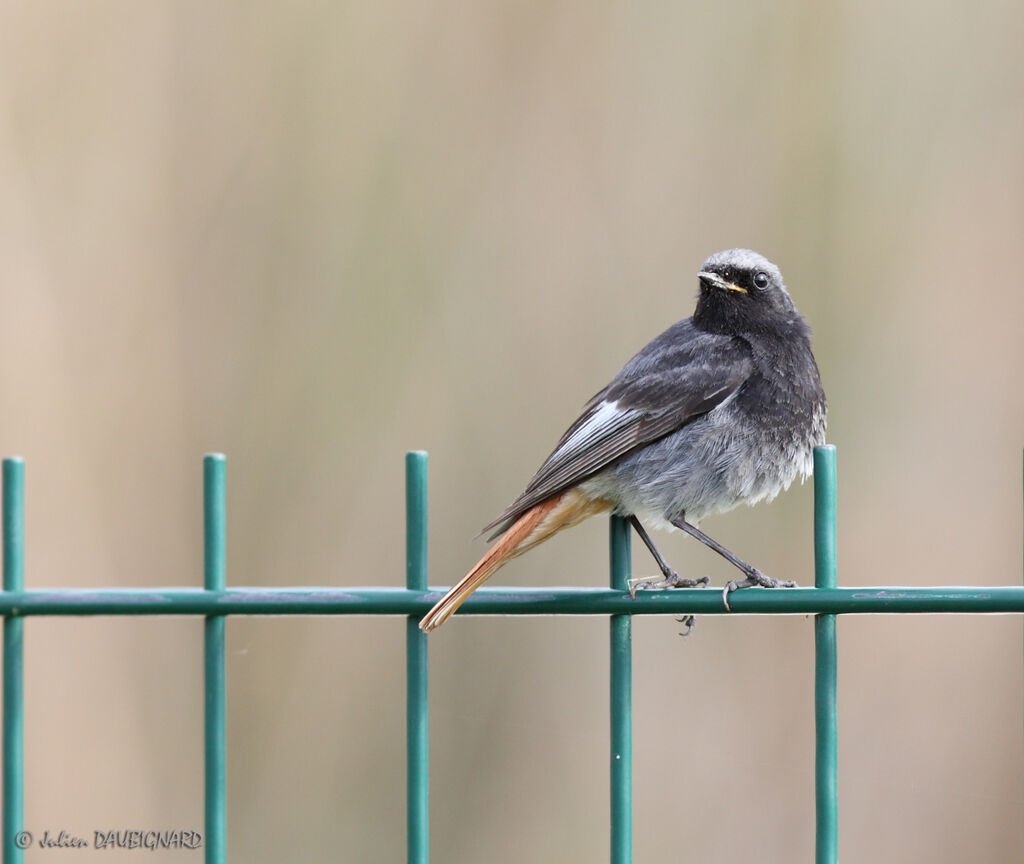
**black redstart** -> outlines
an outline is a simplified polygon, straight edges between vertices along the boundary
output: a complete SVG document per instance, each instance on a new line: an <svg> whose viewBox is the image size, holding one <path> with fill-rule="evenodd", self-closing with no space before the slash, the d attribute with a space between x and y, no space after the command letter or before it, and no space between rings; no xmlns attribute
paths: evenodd
<svg viewBox="0 0 1024 864"><path fill-rule="evenodd" d="M609 510L629 520L657 562L664 578L633 586L655 588L704 585L708 579L684 580L666 563L643 527L677 527L700 540L735 565L745 578L728 582L722 594L728 608L728 592L755 585L769 588L794 586L763 574L695 527L706 516L776 497L799 474L806 478L813 469L813 447L824 443L827 404L810 344L810 329L793 304L776 266L752 250L732 249L710 256L699 273L699 294L694 315L675 324L643 348L586 406L516 501L483 530L496 529L489 552L421 619L420 628L429 633L454 613L464 600L505 562L590 515Z"/></svg>

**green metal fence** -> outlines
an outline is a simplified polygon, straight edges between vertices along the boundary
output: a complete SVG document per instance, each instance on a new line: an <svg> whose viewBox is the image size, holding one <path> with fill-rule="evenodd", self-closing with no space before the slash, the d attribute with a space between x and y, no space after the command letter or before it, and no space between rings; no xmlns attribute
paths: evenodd
<svg viewBox="0 0 1024 864"><path fill-rule="evenodd" d="M24 590L24 464L20 458L3 461L3 590L0 594L0 612L3 616L3 791L2 864L21 864L18 836L24 825L23 700L23 618L27 616L134 615L205 615L204 643L205 695L205 861L220 864L226 860L225 618L230 615L405 615L407 636L407 831L409 864L426 864L429 856L428 644L416 624L443 591L427 588L427 454L415 451L406 456L407 571L405 588L227 588L225 550L225 459L216 453L204 458L204 588L44 590ZM836 615L852 613L1024 613L1024 587L836 588L836 471L834 446L815 450L814 497L815 587L783 590L746 589L731 596L732 614L815 614L816 815L816 864L834 864L837 859L837 818ZM613 517L610 526L610 588L482 588L466 602L459 614L562 614L610 616L610 861L625 864L632 859L631 618L639 614L728 614L720 592L695 589L641 592L633 600L625 589L630 573L630 529L627 521Z"/></svg>

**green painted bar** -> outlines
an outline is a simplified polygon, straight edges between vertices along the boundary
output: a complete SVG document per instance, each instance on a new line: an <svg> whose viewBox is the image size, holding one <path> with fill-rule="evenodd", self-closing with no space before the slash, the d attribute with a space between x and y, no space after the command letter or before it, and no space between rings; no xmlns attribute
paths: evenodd
<svg viewBox="0 0 1024 864"><path fill-rule="evenodd" d="M226 689L225 666L225 619L218 609L206 618L204 627L205 697L205 727L204 731L205 753L205 861L209 864L224 864L226 857ZM212 592L224 591L226 583L226 461L223 454L209 454L204 457L204 590Z"/></svg>
<svg viewBox="0 0 1024 864"><path fill-rule="evenodd" d="M438 586L423 593L402 588L372 587L332 588L308 587L276 588L234 587L218 592L194 588L124 589L53 589L0 593L0 615L27 616L172 615L423 615L446 591ZM734 617L738 614L795 614L1024 613L1024 585L995 586L869 587L825 589L805 588L779 590L745 589L729 595ZM626 592L603 588L564 587L553 588L482 587L467 600L458 615L634 615L725 614L720 590L693 589L641 592L632 600Z"/></svg>
<svg viewBox="0 0 1024 864"><path fill-rule="evenodd" d="M837 716L837 664L836 615L830 613L817 615L815 620L816 816L816 864L837 864L838 852L837 751L838 747ZM815 495L814 524L815 582L817 588L827 590L837 588L837 568L836 450L833 445L816 448L814 454L814 489Z"/></svg>
<svg viewBox="0 0 1024 864"><path fill-rule="evenodd" d="M407 861L411 864L426 864L429 860L429 721L427 636L418 629L419 614L410 614L406 621L407 727ZM406 588L416 592L426 590L428 574L428 453L418 451L406 453Z"/></svg>
<svg viewBox="0 0 1024 864"><path fill-rule="evenodd" d="M3 827L3 864L21 864L24 855L15 840L24 825L24 774L23 751L24 715L23 690L23 621L16 617L8 617L4 619L3 638ZM24 585L24 461L20 458L6 458L2 464L2 504L3 592L22 592Z"/></svg>
<svg viewBox="0 0 1024 864"><path fill-rule="evenodd" d="M610 617L610 786L611 838L610 859L613 864L630 864L632 860L633 836L632 807L632 738L631 619L629 615L615 614ZM631 574L631 526L627 520L614 516L610 520L610 587L617 592L625 591Z"/></svg>

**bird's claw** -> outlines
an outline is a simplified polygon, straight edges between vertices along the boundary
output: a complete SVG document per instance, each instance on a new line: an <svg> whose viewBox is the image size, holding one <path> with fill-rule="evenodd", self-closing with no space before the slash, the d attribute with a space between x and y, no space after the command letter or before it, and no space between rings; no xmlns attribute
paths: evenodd
<svg viewBox="0 0 1024 864"><path fill-rule="evenodd" d="M632 578L627 581L627 585L631 598L635 598L637 590L704 587L708 585L710 581L709 576L703 576L696 579L686 579L679 576L676 572L672 571L660 580L647 579L643 577Z"/></svg>
<svg viewBox="0 0 1024 864"><path fill-rule="evenodd" d="M676 619L678 623L683 624L686 629L679 634L685 638L691 634L695 626L696 618L694 614L686 614L688 615L683 615Z"/></svg>
<svg viewBox="0 0 1024 864"><path fill-rule="evenodd" d="M756 586L769 589L780 588L791 588L798 587L796 582L791 580L780 580L766 575L753 568L744 580L733 580L727 583L723 589L722 596L725 609L730 612L732 611L727 597L732 591Z"/></svg>

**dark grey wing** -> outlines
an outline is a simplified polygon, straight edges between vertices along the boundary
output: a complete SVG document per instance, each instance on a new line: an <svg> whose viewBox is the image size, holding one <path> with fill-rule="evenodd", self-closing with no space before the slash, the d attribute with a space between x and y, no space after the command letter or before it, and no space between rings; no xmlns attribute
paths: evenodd
<svg viewBox="0 0 1024 864"><path fill-rule="evenodd" d="M674 325L646 346L622 368L609 385L592 398L530 482L523 494L483 531L505 528L511 521L545 499L579 483L639 446L646 445L686 425L719 405L742 385L754 369L746 342L694 329L690 318Z"/></svg>

